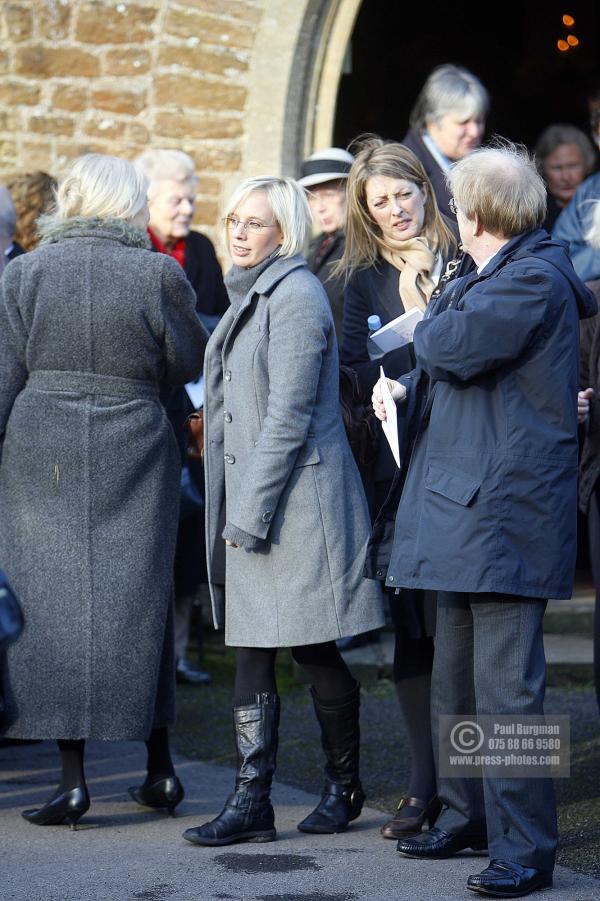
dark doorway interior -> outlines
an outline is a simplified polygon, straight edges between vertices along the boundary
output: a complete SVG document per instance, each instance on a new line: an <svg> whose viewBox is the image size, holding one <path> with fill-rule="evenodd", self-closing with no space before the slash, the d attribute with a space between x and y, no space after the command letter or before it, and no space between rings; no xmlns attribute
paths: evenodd
<svg viewBox="0 0 600 901"><path fill-rule="evenodd" d="M587 94L600 88L600 4L597 0L516 2L512 0L490 4L468 0L446 4L432 2L404 3L399 0L364 0L354 29L346 68L339 89L334 139L337 146L344 146L360 132L372 131L393 139L401 139L406 131L411 107L430 70L439 64L453 62L474 71L491 93L492 105L487 134L497 133L532 146L544 127L554 122L570 122L588 131ZM579 39L579 45L563 53L558 50L557 41L570 35ZM576 22L570 29L563 24L562 15L569 14Z"/></svg>

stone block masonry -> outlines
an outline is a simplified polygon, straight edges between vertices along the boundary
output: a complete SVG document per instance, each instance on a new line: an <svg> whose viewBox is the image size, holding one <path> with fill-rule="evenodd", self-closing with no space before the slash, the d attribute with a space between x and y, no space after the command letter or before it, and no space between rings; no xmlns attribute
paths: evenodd
<svg viewBox="0 0 600 901"><path fill-rule="evenodd" d="M216 240L224 190L230 187L242 165L245 111L248 97L247 79L256 35L268 0L65 0L5 0L0 6L0 181L17 172L41 168L59 177L71 158L89 151L110 153L130 159L149 146L178 147L189 153L197 164L200 181L195 224Z"/></svg>

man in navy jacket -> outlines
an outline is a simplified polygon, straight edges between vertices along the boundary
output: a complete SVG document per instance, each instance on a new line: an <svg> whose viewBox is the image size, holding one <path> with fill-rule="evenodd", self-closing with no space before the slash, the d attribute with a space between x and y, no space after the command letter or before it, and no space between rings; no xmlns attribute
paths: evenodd
<svg viewBox="0 0 600 901"><path fill-rule="evenodd" d="M575 567L576 523L578 343L579 318L595 313L595 300L575 274L563 245L554 243L539 226L545 215L545 189L532 161L511 144L476 151L456 164L449 177L462 243L478 270L451 283L414 331L417 370L390 386L395 399L418 411L412 454L399 504L386 579L387 586L438 590L438 616L432 688L433 731L441 728L443 715L526 717L542 715L545 677L542 619L548 598L570 598ZM446 777L441 766L444 749L441 745L438 794L444 806L435 827L412 838L400 840L397 850L414 857L443 859L465 848L489 848L490 867L468 879L467 888L482 893L514 898L551 884L557 837L555 802L551 777L532 771L512 778L483 771L483 778ZM385 417L377 387L373 402L380 419Z"/></svg>

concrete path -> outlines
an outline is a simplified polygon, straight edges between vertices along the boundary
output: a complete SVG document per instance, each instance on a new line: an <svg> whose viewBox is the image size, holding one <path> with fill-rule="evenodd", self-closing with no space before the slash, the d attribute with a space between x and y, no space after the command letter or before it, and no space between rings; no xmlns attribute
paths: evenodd
<svg viewBox="0 0 600 901"><path fill-rule="evenodd" d="M249 844L210 849L193 846L181 839L182 830L205 821L218 813L232 785L232 770L180 759L177 770L188 792L174 819L137 807L126 795L127 786L142 781L143 747L136 743L88 744L87 775L94 804L75 833L64 827L35 827L20 818L20 810L43 802L59 778L54 744L0 747L0 901L185 901L438 901L482 897L465 890L466 877L488 865L485 855L460 855L448 861L422 862L399 857L394 842L383 841L377 833L386 816L369 808L346 833L335 836L309 836L296 831L296 824L314 805L317 798L284 785L276 785L274 793L279 841L267 844ZM535 893L535 901L599 901L600 881L560 867L556 872L554 890Z"/></svg>

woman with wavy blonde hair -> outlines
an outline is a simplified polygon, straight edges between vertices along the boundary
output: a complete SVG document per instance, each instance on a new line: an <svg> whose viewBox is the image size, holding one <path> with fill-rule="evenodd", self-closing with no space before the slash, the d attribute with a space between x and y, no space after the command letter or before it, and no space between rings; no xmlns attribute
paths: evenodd
<svg viewBox="0 0 600 901"><path fill-rule="evenodd" d="M387 375L408 373L415 365L412 343L385 353L380 359L371 360L368 353L369 317L378 316L382 326L414 307L423 311L448 279L469 265L455 258L459 246L453 227L438 209L432 186L420 161L410 149L398 143L386 142L373 135L361 139L348 180L348 208L345 252L337 271L346 275L342 363L355 369L364 397L369 397L382 365ZM381 829L385 838L398 838L419 831L426 820L432 825L439 811L429 717L435 606L423 591L386 591L396 632L394 664L394 679L411 746L412 768L408 791L401 799L397 815ZM396 467L386 442L382 441L370 471L364 475L373 517L388 497ZM385 581L385 567L377 568L377 578Z"/></svg>

